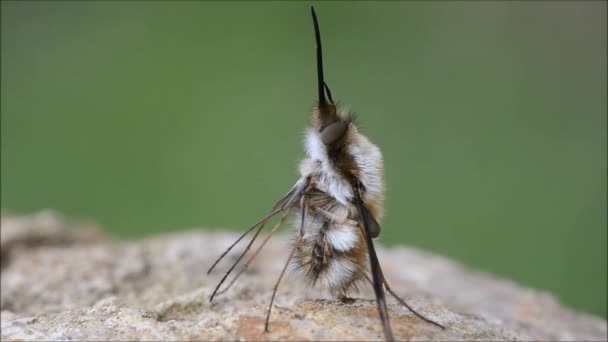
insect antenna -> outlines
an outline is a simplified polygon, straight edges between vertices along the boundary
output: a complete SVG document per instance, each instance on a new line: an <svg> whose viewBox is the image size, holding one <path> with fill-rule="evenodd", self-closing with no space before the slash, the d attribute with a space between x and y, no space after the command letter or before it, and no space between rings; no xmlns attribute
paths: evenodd
<svg viewBox="0 0 608 342"><path fill-rule="evenodd" d="M265 245L270 238L278 229L284 222L288 216L292 208L293 207L289 207L281 217L279 222L275 225L271 231L261 244L253 255L248 260L241 271L237 275L237 277L244 271L258 254ZM229 275L234 269L238 263L247 252L250 246L253 242L253 238L247 249L241 254L237 260L224 275L219 283L216 287L210 298L210 303L217 293L219 289ZM260 230L259 228L258 234ZM256 235L257 238L257 232Z"/></svg>
<svg viewBox="0 0 608 342"><path fill-rule="evenodd" d="M269 307L268 307L266 320L265 325L265 332L269 332L268 325L269 327L270 316L273 303L278 287L286 270L296 251L301 243L303 239L304 233L304 225L307 208L307 205L304 203L302 207L302 215L301 220L300 235L296 243L295 243L282 271L274 287L273 286L273 291Z"/></svg>

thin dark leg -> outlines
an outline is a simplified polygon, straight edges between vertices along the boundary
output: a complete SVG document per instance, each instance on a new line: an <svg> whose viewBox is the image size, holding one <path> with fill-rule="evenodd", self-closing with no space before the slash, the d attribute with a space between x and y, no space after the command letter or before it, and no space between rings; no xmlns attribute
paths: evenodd
<svg viewBox="0 0 608 342"><path fill-rule="evenodd" d="M241 269L237 274L230 282L230 283L221 290L217 292L217 295L220 295L228 291L244 271Z"/></svg>
<svg viewBox="0 0 608 342"><path fill-rule="evenodd" d="M267 311L267 314L264 331L269 333L269 329L268 329L270 317L272 306L278 287L287 268L289 264L300 244L302 240L301 236L297 241L293 248L277 281L273 289L273 291L270 304Z"/></svg>
<svg viewBox="0 0 608 342"><path fill-rule="evenodd" d="M209 274L214 268L232 248L238 244L250 231L260 224L264 225L270 218L279 212L285 209L286 200L292 196L296 191L302 191L295 186L293 186L289 191L276 202L272 208L271 213L250 227L230 246L222 254L213 264L210 268L207 273ZM306 185L309 183L307 181Z"/></svg>
<svg viewBox="0 0 608 342"><path fill-rule="evenodd" d="M421 314L419 313L410 306L402 299L391 289L383 275L382 274L382 279L385 287L388 292L398 301L410 311L419 318L429 323L437 326L442 329L446 328L442 325L432 320L427 318ZM373 284L370 278L366 275L364 275L367 281L371 284Z"/></svg>
<svg viewBox="0 0 608 342"><path fill-rule="evenodd" d="M301 224L300 233L299 239L298 239L293 248L277 281L274 286L270 304L268 308L264 331L269 332L268 328L272 306L278 287L290 262L303 239L304 233L304 227L305 217L307 209L306 204L303 204Z"/></svg>
<svg viewBox="0 0 608 342"><path fill-rule="evenodd" d="M291 211L290 207L281 217L280 221L276 224L268 235L261 244L253 255L248 260L243 269L239 274L243 272L249 265L258 254L265 245L270 238L278 229L284 222ZM238 262L245 255L242 253L238 260L232 266L226 273L223 277L220 282L215 289L210 299L210 303L211 302L219 289L228 276L232 271ZM250 243L254 242L252 240Z"/></svg>
<svg viewBox="0 0 608 342"><path fill-rule="evenodd" d="M278 209L274 209L272 212L253 225L248 228L233 244L229 246L213 264L207 272L209 274L215 267L223 258L229 252L248 234L257 226L261 224L265 224L270 218L282 210Z"/></svg>
<svg viewBox="0 0 608 342"><path fill-rule="evenodd" d="M226 286L221 290L216 293L216 295L220 295L228 291L238 279L244 272L247 268L248 267L243 267L236 275L236 276L231 279L227 286ZM257 235L253 237L255 238L261 230L264 225L262 225L255 234ZM250 246L253 242L253 239L248 246L244 253L246 253ZM235 266L241 260L240 256L239 259L235 262ZM241 254L242 257L245 254Z"/></svg>
<svg viewBox="0 0 608 342"><path fill-rule="evenodd" d="M308 186L310 179L307 179L303 184L294 186L286 195L275 204L274 208L281 206L279 210L290 210L295 204L298 200L303 202L302 198L302 194ZM252 260L254 259L259 251L250 258L250 259L231 281L222 291L217 293L220 294L226 292L247 269ZM266 242L266 239L259 248L260 250Z"/></svg>
<svg viewBox="0 0 608 342"><path fill-rule="evenodd" d="M267 222L263 222L259 227L254 235L250 240L244 251L241 253L237 259L231 266L215 289L215 290L210 299L210 302L217 295L219 295L227 291L228 288L218 291L221 285L225 279L248 252ZM231 283L228 287L233 284Z"/></svg>
<svg viewBox="0 0 608 342"><path fill-rule="evenodd" d="M409 310L415 315L422 320L434 325L442 329L446 328L442 325L426 317L419 313L411 307L402 299L394 292L391 289L383 275L382 276L383 282L387 290L392 296Z"/></svg>

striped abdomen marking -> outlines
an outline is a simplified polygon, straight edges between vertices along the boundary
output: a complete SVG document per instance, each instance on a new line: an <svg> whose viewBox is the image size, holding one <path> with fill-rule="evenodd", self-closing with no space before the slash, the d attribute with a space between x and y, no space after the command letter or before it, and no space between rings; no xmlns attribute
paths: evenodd
<svg viewBox="0 0 608 342"><path fill-rule="evenodd" d="M334 257L333 249L331 247L327 242L326 237L329 226L329 222L325 221L321 226L314 240L311 245L312 248L311 269L312 274L317 276L327 268L330 259Z"/></svg>
<svg viewBox="0 0 608 342"><path fill-rule="evenodd" d="M305 237L296 254L296 266L303 271L312 286L318 282L327 287L333 295L344 295L350 290L356 288L356 282L362 279L366 262L366 250L363 238L358 227L350 222L340 224L327 219L325 215L319 210L310 209L306 227Z"/></svg>

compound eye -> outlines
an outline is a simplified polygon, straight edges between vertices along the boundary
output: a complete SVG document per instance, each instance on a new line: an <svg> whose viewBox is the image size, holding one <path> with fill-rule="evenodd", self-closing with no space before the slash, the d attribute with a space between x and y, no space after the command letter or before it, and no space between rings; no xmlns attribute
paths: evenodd
<svg viewBox="0 0 608 342"><path fill-rule="evenodd" d="M321 130L321 140L325 145L329 145L335 142L343 136L348 128L348 124L341 121L337 121L330 124Z"/></svg>

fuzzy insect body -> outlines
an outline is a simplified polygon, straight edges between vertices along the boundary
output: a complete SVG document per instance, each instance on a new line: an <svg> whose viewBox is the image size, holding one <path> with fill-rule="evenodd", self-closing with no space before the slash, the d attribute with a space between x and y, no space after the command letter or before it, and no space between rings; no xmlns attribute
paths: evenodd
<svg viewBox="0 0 608 342"><path fill-rule="evenodd" d="M319 28L316 13L312 10L317 48L318 102L311 115L311 126L306 130L305 143L306 157L299 165L300 178L290 190L275 204L270 213L249 228L217 259L208 272L212 271L219 261L251 231L256 230L245 249L224 275L211 296L210 301L217 295L226 292L249 266L272 236L286 220L292 211L296 212L296 236L284 267L274 287L267 313L265 331L268 331L271 309L280 282L289 265L294 265L296 269L302 272L311 284L320 283L339 299L344 300L364 280L373 286L384 335L387 340L393 340L384 290L388 291L400 303L422 320L442 328L443 326L419 314L391 290L381 270L372 239L378 237L381 229L379 223L383 215L384 195L383 159L379 148L360 133L349 112L336 106L323 76L322 52ZM220 290L223 283L249 251L267 222L281 212L281 218L227 286Z"/></svg>
<svg viewBox="0 0 608 342"><path fill-rule="evenodd" d="M364 276L369 270L365 238L359 224L359 212L354 202L355 196L354 184L360 184L365 190L362 197L366 209L378 223L383 215L384 184L382 155L380 149L360 133L348 112L333 108L328 109L336 112L336 122L345 124L344 133L329 146L322 142L322 133L332 126L323 127L323 114L318 106L312 113L312 126L306 131L305 142L306 157L300 164L300 184L308 182L308 186L304 191L302 201L307 204L302 241L295 253L295 268L303 272L311 284L320 283L338 298L344 298L353 290L357 289L358 283L365 280ZM295 222L301 222L302 210L297 215Z"/></svg>

